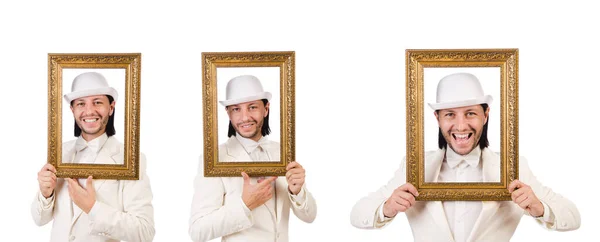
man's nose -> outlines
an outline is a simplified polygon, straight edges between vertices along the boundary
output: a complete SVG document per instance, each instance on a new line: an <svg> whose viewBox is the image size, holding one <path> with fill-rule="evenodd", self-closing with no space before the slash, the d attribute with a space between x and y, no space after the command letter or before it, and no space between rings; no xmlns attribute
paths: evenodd
<svg viewBox="0 0 600 242"><path fill-rule="evenodd" d="M92 105L85 105L84 108L84 112L86 115L90 115L94 113L94 110Z"/></svg>
<svg viewBox="0 0 600 242"><path fill-rule="evenodd" d="M242 109L241 113L242 117L242 121L244 121L245 122L250 120L250 115L248 111L249 110L243 109Z"/></svg>
<svg viewBox="0 0 600 242"><path fill-rule="evenodd" d="M468 130L468 124L466 118L464 116L458 115L456 119L456 123L455 123L457 131L463 131Z"/></svg>

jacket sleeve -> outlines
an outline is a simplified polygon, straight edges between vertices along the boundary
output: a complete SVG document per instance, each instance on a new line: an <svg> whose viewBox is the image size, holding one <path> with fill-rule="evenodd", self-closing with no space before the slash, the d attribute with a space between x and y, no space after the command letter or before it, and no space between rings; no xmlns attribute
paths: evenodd
<svg viewBox="0 0 600 242"><path fill-rule="evenodd" d="M253 219L250 211L244 203L241 197L228 200L226 204L224 199L226 194L222 179L218 177L204 177L203 170L203 163L201 159L198 171L194 183L194 192L189 223L189 235L193 241L205 241L235 233L253 226Z"/></svg>
<svg viewBox="0 0 600 242"><path fill-rule="evenodd" d="M288 191L288 196L290 200L292 210L295 215L301 220L307 223L311 223L315 220L317 212L317 207L316 202L314 198L310 192L306 188L306 184L304 184L301 189L297 196L291 195Z"/></svg>
<svg viewBox="0 0 600 242"><path fill-rule="evenodd" d="M41 226L45 225L53 219L53 213L55 198L54 192L50 198L44 198L40 191L38 191L31 205L31 214L36 225Z"/></svg>
<svg viewBox="0 0 600 242"><path fill-rule="evenodd" d="M154 218L154 212L152 202L153 197L148 176L146 174L145 169L146 159L142 153L140 161L140 180L126 181L120 181L122 190L118 191L123 203L122 211L99 201L96 202L88 214L90 221L91 233L105 236L120 240L129 241L152 241L155 235Z"/></svg>
<svg viewBox="0 0 600 242"><path fill-rule="evenodd" d="M394 177L388 181L388 183L376 191L369 194L368 196L364 197L357 202L352 209L350 218L351 220L351 224L357 228L367 229L380 228L390 223L393 219L384 219L379 217L379 208L391 195L396 188L406 183L405 159L403 159L398 170L395 173Z"/></svg>
<svg viewBox="0 0 600 242"><path fill-rule="evenodd" d="M535 219L539 224L544 227L551 230L564 231L574 230L580 227L581 220L579 212L574 203L559 194L554 192L549 188L544 186L538 181L529 168L527 161L524 157L520 157L519 164L519 172L520 180L531 187L537 197L551 210L543 212L552 214L551 219L553 216L553 222L547 222L542 219Z"/></svg>

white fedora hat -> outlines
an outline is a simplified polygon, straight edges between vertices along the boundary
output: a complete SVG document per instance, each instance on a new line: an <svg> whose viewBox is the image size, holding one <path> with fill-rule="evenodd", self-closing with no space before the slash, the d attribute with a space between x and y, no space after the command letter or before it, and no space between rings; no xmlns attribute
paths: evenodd
<svg viewBox="0 0 600 242"><path fill-rule="evenodd" d="M469 73L456 73L444 77L438 82L437 90L436 103L429 103L429 105L432 109L437 110L460 107L469 106L485 103L490 105L493 99L490 95L484 95L483 89L477 77Z"/></svg>
<svg viewBox="0 0 600 242"><path fill-rule="evenodd" d="M74 100L78 98L89 96L100 95L109 95L113 97L114 101L116 101L118 97L117 90L109 86L105 78L102 74L95 72L87 72L79 75L74 78L71 89L71 93L65 94L64 99L69 103Z"/></svg>
<svg viewBox="0 0 600 242"><path fill-rule="evenodd" d="M226 89L226 100L218 101L224 106L228 106L242 103L252 101L265 99L270 100L272 96L270 92L265 92L260 81L257 77L250 75L243 75L232 78L227 84Z"/></svg>

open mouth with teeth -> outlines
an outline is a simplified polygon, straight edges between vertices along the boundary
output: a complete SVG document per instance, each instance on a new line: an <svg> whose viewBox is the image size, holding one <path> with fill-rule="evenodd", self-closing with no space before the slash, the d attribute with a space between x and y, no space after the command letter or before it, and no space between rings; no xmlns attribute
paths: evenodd
<svg viewBox="0 0 600 242"><path fill-rule="evenodd" d="M462 133L460 134L456 133L451 133L452 137L453 137L457 144L462 144L467 143L470 139L472 137L473 133Z"/></svg>
<svg viewBox="0 0 600 242"><path fill-rule="evenodd" d="M250 129L256 124L252 123L243 123L245 124L240 124L238 127L241 129L246 130Z"/></svg>
<svg viewBox="0 0 600 242"><path fill-rule="evenodd" d="M86 118L82 120L86 123L93 123L98 121L100 119L98 118Z"/></svg>

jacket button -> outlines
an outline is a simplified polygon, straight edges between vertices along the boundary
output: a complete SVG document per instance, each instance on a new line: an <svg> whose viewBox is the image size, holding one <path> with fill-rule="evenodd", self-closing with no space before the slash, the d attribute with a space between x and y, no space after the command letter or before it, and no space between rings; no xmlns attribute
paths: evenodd
<svg viewBox="0 0 600 242"><path fill-rule="evenodd" d="M71 235L69 239L71 240L69 241L73 241L77 238L75 236Z"/></svg>

